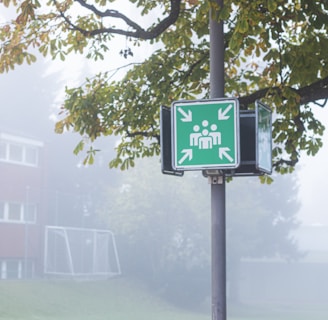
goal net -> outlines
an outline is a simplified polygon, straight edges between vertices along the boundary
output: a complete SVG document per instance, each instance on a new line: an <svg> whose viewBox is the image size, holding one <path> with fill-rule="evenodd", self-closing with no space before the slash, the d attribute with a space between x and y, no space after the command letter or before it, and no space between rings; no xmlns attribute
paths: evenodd
<svg viewBox="0 0 328 320"><path fill-rule="evenodd" d="M114 235L111 231L107 230L88 229L67 227L50 226L46 226L45 231L44 273L55 275L67 275L75 277L91 277L102 276L109 277L121 274L120 265Z"/></svg>

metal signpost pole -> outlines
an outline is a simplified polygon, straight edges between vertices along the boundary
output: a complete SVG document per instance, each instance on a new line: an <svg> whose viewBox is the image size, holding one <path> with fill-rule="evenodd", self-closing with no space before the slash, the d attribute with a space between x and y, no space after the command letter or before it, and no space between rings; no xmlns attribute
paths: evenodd
<svg viewBox="0 0 328 320"><path fill-rule="evenodd" d="M212 320L226 320L226 244L225 207L225 181L224 176L210 176L211 188L211 203L212 247ZM210 16L210 92L211 98L220 98L224 97L224 41L223 22L218 23L211 11ZM223 5L223 0L216 1L221 9Z"/></svg>
<svg viewBox="0 0 328 320"><path fill-rule="evenodd" d="M241 118L238 99L232 98L224 98L224 35L223 22L218 20L218 12L223 6L224 0L211 0L216 2L217 7L210 12L210 99L189 101L185 100L173 102L171 108L161 106L161 138L162 172L166 174L182 175L185 170L202 170L211 185L211 202L212 282L212 320L227 320L226 277L226 195L225 176L270 174L272 169L271 154L272 147L271 112L268 107L258 102L256 108L256 114L248 112L246 116L250 116L251 125L244 126L246 117ZM248 163L242 166L243 156ZM241 139L242 130L246 139ZM240 127L240 119L244 125ZM243 148L240 143L244 143Z"/></svg>

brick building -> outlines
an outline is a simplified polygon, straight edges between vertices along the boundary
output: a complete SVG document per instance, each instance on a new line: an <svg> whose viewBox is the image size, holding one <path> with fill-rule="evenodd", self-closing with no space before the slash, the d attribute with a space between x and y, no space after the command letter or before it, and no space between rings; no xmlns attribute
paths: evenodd
<svg viewBox="0 0 328 320"><path fill-rule="evenodd" d="M30 278L42 271L43 233L45 221L43 192L45 183L44 152L44 145L42 141L12 134L4 132L0 132L0 279L15 279Z"/></svg>

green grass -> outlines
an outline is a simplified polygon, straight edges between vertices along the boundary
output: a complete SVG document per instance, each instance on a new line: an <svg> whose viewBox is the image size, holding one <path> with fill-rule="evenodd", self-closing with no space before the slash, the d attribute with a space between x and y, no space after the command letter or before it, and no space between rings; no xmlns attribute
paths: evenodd
<svg viewBox="0 0 328 320"><path fill-rule="evenodd" d="M4 281L0 282L0 319L16 319L33 320L44 319L73 320L77 319L82 320L96 320L100 319L117 320L133 319L134 320L188 320L201 320L210 319L207 315L199 313L194 313L174 307L166 303L152 294L142 286L129 283L123 279L113 279L108 281L86 282L62 281Z"/></svg>
<svg viewBox="0 0 328 320"><path fill-rule="evenodd" d="M302 303L285 304L281 302L277 303L271 302L272 303L256 304L250 304L246 306L235 308L231 311L229 319L238 320L310 320L327 320L328 316L328 307L326 304Z"/></svg>
<svg viewBox="0 0 328 320"><path fill-rule="evenodd" d="M32 320L123 320L211 320L210 303L200 311L192 311L176 307L159 298L142 285L120 278L104 281L89 282L65 281L0 281L0 319L13 320L19 319ZM328 304L309 304L305 302L293 305L282 303L267 302L259 304L251 303L237 307L228 305L229 320L328 320Z"/></svg>

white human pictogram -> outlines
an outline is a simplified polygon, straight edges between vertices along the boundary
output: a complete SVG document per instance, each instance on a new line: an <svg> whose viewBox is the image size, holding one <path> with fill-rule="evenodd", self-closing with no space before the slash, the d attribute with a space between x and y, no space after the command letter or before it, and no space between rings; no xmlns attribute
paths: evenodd
<svg viewBox="0 0 328 320"><path fill-rule="evenodd" d="M193 130L194 132L190 134L190 146L198 146L198 141L202 134L199 132L200 128L199 125L195 125L193 128Z"/></svg>
<svg viewBox="0 0 328 320"><path fill-rule="evenodd" d="M216 131L217 130L217 126L216 124L212 124L211 127L211 131L209 135L213 138L213 145L220 145L221 143L221 133Z"/></svg>
<svg viewBox="0 0 328 320"><path fill-rule="evenodd" d="M209 137L209 131L207 129L203 129L202 131L202 135L199 139L199 149L212 149L213 145L213 139L210 135Z"/></svg>
<svg viewBox="0 0 328 320"><path fill-rule="evenodd" d="M199 125L194 125L193 130L193 131L190 135L190 146L198 146L199 149L211 149L216 145L220 145L221 143L221 134L217 129L217 125L215 124L211 124L210 127L210 131L208 128L209 124L209 120L203 120L202 123L202 128L201 132L200 129L201 129Z"/></svg>

